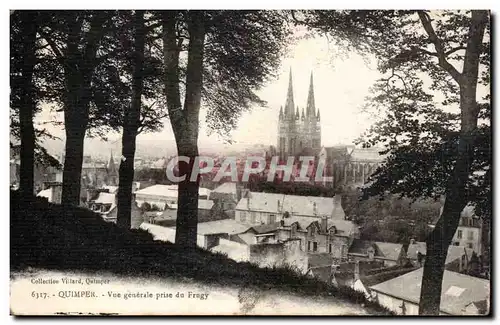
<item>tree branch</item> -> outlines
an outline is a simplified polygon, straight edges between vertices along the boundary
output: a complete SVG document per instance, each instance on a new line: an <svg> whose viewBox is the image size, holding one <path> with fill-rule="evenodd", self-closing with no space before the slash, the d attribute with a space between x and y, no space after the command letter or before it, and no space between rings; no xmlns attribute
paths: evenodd
<svg viewBox="0 0 500 325"><path fill-rule="evenodd" d="M54 40L48 35L49 34L40 29L39 32L40 34L46 41L50 46L51 49L56 58L62 62L64 60L64 56Z"/></svg>
<svg viewBox="0 0 500 325"><path fill-rule="evenodd" d="M455 81L459 84L462 82L462 76L460 72L452 65L447 61L446 56L443 45L441 41L436 34L432 26L430 16L426 12L422 11L418 11L418 14L424 28L428 36L430 41L434 44L436 51L436 55L438 59L439 65L451 75Z"/></svg>

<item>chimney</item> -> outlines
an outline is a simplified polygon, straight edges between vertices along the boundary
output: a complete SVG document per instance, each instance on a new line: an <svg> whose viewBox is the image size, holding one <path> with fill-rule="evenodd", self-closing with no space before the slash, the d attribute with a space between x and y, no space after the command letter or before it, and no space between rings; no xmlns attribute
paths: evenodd
<svg viewBox="0 0 500 325"><path fill-rule="evenodd" d="M236 188L236 201L238 201L242 198L244 193L243 192L243 186L239 183L237 183L235 184Z"/></svg>
<svg viewBox="0 0 500 325"><path fill-rule="evenodd" d="M316 216L317 214L317 209L316 202L313 202L313 215Z"/></svg>
<svg viewBox="0 0 500 325"><path fill-rule="evenodd" d="M360 277L359 265L359 261L356 261L354 267L354 281L358 280Z"/></svg>
<svg viewBox="0 0 500 325"><path fill-rule="evenodd" d="M326 216L323 216L321 219L321 231L324 233L328 232L327 231L327 227L328 225L327 220L328 220Z"/></svg>
<svg viewBox="0 0 500 325"><path fill-rule="evenodd" d="M280 200L277 200L277 212L280 213L282 212L282 208L280 204Z"/></svg>

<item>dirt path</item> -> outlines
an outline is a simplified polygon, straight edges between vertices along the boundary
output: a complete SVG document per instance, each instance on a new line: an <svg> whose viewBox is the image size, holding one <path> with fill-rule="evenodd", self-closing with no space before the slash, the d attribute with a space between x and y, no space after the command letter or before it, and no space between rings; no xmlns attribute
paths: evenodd
<svg viewBox="0 0 500 325"><path fill-rule="evenodd" d="M67 273L53 271L37 270L36 271L11 274L10 299L11 314L20 315L51 315L59 313L70 314L100 314L145 315L234 315L238 314L257 315L367 315L366 310L360 306L344 302L332 297L303 297L285 292L274 290L264 292L250 289L209 285L194 282L187 279L183 281L170 279L148 278L129 278L113 276L109 274Z"/></svg>

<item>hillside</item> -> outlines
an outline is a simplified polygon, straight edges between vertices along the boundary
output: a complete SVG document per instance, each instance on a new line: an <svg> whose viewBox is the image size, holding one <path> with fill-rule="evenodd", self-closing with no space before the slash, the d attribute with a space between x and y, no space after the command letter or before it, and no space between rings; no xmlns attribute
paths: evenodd
<svg viewBox="0 0 500 325"><path fill-rule="evenodd" d="M30 203L20 202L16 192L11 192L10 254L11 272L16 273L23 272L31 268L69 272L83 272L92 274L98 272L108 272L117 276L162 278L174 281L183 281L187 279L209 285L245 288L253 288L258 291L281 290L303 296L325 297L334 296L337 302L342 301L353 306L365 304L369 314L385 314L385 310L377 305L366 302L363 296L347 289L339 290L315 279L295 274L293 270L285 268L261 268L249 263L237 263L220 254L216 254L200 249L188 252L170 243L155 241L149 233L141 230L124 231L113 224L104 222L99 216L83 208L72 208L65 211L62 206L51 204L42 199L36 198Z"/></svg>

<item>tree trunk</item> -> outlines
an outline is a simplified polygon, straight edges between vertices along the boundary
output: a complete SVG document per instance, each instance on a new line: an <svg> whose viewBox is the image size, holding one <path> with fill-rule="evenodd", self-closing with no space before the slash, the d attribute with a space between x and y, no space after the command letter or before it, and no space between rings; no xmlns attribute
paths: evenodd
<svg viewBox="0 0 500 325"><path fill-rule="evenodd" d="M80 204L81 176L84 148L84 141L88 119L88 103L81 103L81 105L76 106L77 102L75 105L69 108L65 108L65 127L66 133L65 156L63 174L62 196L61 200L63 205L72 205L76 206Z"/></svg>
<svg viewBox="0 0 500 325"><path fill-rule="evenodd" d="M84 150L84 140L89 119L90 89L90 76L82 70L80 74L78 64L74 62L68 64L66 75L66 96L64 106L64 121L66 138L64 167L63 169L62 204L76 206L80 205L81 176Z"/></svg>
<svg viewBox="0 0 500 325"><path fill-rule="evenodd" d="M139 125L141 105L141 98L143 87L143 69L145 41L144 20L144 11L137 10L135 14L135 33L134 40L135 44L133 81L132 88L132 100L128 110L125 113L122 141L122 158L119 171L118 205L117 210L117 225L123 228L130 229L131 225L131 208L134 203L132 199L132 187L134 175L134 161L136 146L136 141Z"/></svg>
<svg viewBox="0 0 500 325"><path fill-rule="evenodd" d="M20 191L24 200L28 200L34 195L34 165L35 135L33 123L33 116L36 108L35 93L33 82L33 70L36 63L36 56L35 52L37 28L37 17L38 15L36 11L21 11L23 33L23 57L22 78L21 103L19 112L21 145L20 148Z"/></svg>
<svg viewBox="0 0 500 325"><path fill-rule="evenodd" d="M65 90L64 114L66 137L66 148L63 174L62 203L66 205L80 205L81 176L84 148L84 139L89 120L89 113L91 98L91 80L95 69L97 48L103 34L104 29L103 25L107 16L107 12L98 12L92 19L88 33L84 39L83 50L81 46L81 34L84 20L78 18L78 13L74 14L68 22L70 32L67 43L64 60Z"/></svg>
<svg viewBox="0 0 500 325"><path fill-rule="evenodd" d="M198 154L199 111L201 103L203 64L203 53L205 36L204 11L190 11L186 14L189 34L188 59L186 73L186 86L184 106L181 110L179 86L179 53L181 43L177 44L176 31L177 12L173 11L165 11L163 15L163 32L165 67L165 89L170 119L176 142L179 156L186 156L190 158L189 164L179 162L180 176L185 175L185 180L179 183L177 220L176 225L176 244L186 248L196 248L198 214L198 200L199 176L195 182L189 182L195 158Z"/></svg>
<svg viewBox="0 0 500 325"><path fill-rule="evenodd" d="M476 91L478 79L479 57L482 50L482 42L486 25L489 17L487 11L472 11L472 19L464 62L464 67L459 81L460 92L461 128L459 140L457 160L454 167L453 173L447 185L445 202L442 214L435 227L427 240L427 255L423 270L419 311L419 315L439 315L441 298L442 284L445 264L448 248L459 224L461 212L468 203L468 196L466 190L471 171L473 156L475 132L477 128L478 110L476 98Z"/></svg>

